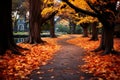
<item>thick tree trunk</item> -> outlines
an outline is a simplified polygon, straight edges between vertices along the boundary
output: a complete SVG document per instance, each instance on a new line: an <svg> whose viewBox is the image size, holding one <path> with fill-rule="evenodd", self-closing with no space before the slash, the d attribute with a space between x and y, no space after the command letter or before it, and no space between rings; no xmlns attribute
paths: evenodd
<svg viewBox="0 0 120 80"><path fill-rule="evenodd" d="M39 43L43 43L43 42L40 35L41 28L40 28L42 24L42 19L41 12L42 10L41 9L42 1L40 0L29 0L30 2L29 1L30 5L30 28L29 37L27 42L32 44L36 43L35 44Z"/></svg>
<svg viewBox="0 0 120 80"><path fill-rule="evenodd" d="M0 32L0 38L1 36L0 41L0 55L2 55L7 51L5 50L10 50L15 54L21 54L17 51L22 47L17 46L15 42L14 41L13 33L12 24L11 11L12 11L11 7L12 9L12 0L8 0L7 4L6 1L4 1L1 3L0 4L2 6L4 6L2 7L0 7L0 9L2 12L0 14L0 20L1 18L0 27L1 25ZM3 10L3 7L5 8Z"/></svg>
<svg viewBox="0 0 120 80"><path fill-rule="evenodd" d="M56 38L55 31L55 26L54 22L54 18L55 17L51 18L50 23L51 23L50 30L50 37L52 38Z"/></svg>
<svg viewBox="0 0 120 80"><path fill-rule="evenodd" d="M101 40L100 44L98 48L94 50L96 52L102 50L104 50L104 53L102 54L109 54L114 52L114 46L113 48L114 43L113 38L114 34L113 36L114 30L114 26L109 26L109 28L107 27L103 27L102 37Z"/></svg>
<svg viewBox="0 0 120 80"><path fill-rule="evenodd" d="M93 23L91 27L92 31L92 36L90 40L96 41L97 39L98 41L98 31L97 26L97 22Z"/></svg>
<svg viewBox="0 0 120 80"><path fill-rule="evenodd" d="M103 55L104 54L108 54L116 52L114 50L114 40L113 42L114 36L114 31L115 23L114 22L115 18L114 14L106 14L107 16L108 17L104 16L104 13L102 16L101 14L98 18L102 24L103 26L103 31L100 45L95 51L105 50L104 51Z"/></svg>
<svg viewBox="0 0 120 80"><path fill-rule="evenodd" d="M113 42L114 44L113 39L114 28L113 27L107 28L105 26L104 31L104 40L105 48L105 52L103 53L107 54L112 52L113 50Z"/></svg>

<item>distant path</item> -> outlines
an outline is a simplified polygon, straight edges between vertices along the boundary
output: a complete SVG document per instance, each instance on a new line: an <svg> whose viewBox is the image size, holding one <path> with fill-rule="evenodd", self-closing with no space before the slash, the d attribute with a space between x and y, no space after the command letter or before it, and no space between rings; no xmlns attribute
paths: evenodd
<svg viewBox="0 0 120 80"><path fill-rule="evenodd" d="M66 40L68 40L72 38L76 38L75 37L74 35L71 35L70 38L65 38L61 40L58 40L58 45L59 43L62 47L58 52L57 50L56 54L53 59L49 61L47 65L43 66L41 66L39 70L37 70L33 71L31 75L28 77L32 80L80 80L80 76L83 76L87 78L85 79L83 80L88 80L90 79L90 75L84 74L86 73L80 72L80 71L78 67L78 65L84 64L83 63L82 58L84 54L83 55L84 51L82 48L81 48L71 44L67 43ZM40 74L36 73L39 71L42 73Z"/></svg>

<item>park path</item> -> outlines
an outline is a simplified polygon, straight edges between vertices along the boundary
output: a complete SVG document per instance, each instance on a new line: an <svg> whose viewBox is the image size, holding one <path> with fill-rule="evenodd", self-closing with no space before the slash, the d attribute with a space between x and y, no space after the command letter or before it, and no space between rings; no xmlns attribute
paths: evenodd
<svg viewBox="0 0 120 80"><path fill-rule="evenodd" d="M91 76L91 75L86 74L80 71L78 67L78 65L84 64L83 63L83 61L82 61L84 50L81 48L71 44L67 43L66 41L72 38L76 38L74 37L76 36L72 35L68 38L66 38L58 40L58 44L61 45L61 49L60 50L56 52L56 54L53 58L52 60L49 60L47 65L39 67L41 68L37 70L35 70L28 76L30 79L31 80L83 80L81 79L80 78L80 76L83 76L85 79L84 80L89 80Z"/></svg>

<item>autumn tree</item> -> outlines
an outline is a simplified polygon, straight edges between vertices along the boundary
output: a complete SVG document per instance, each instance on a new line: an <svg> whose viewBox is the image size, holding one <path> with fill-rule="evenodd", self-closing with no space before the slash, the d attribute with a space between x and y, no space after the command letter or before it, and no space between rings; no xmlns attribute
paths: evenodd
<svg viewBox="0 0 120 80"><path fill-rule="evenodd" d="M75 9L73 9L64 3L58 3L61 5L65 5L62 7L66 7L62 9L58 12L57 16L58 16L62 19L68 20L69 21L69 25L70 33L73 34L75 33L76 27L76 20L78 17L77 18L76 13L74 10ZM75 15L73 15L74 13Z"/></svg>
<svg viewBox="0 0 120 80"><path fill-rule="evenodd" d="M31 43L39 43L43 42L41 38L40 37L40 29L41 23L42 19L41 21L42 17L41 13L42 11L42 1L40 0L29 0L29 7L30 11L29 9L30 15L30 24L29 29L30 29L28 42Z"/></svg>
<svg viewBox="0 0 120 80"><path fill-rule="evenodd" d="M30 20L30 28L28 41L25 42L33 44L36 43L43 43L44 42L41 38L40 31L41 33L41 28L42 24L46 22L46 21L52 19L50 18L54 17L54 15L59 11L57 10L52 9L52 7L51 7L48 9L46 9L46 5L43 4L48 4L46 3L50 0L43 0L45 1L37 0L33 1L35 0L29 0L29 6L30 18L29 22ZM51 8L52 10L50 13Z"/></svg>
<svg viewBox="0 0 120 80"><path fill-rule="evenodd" d="M88 37L88 29L90 26L91 30L92 36L90 40L95 40L93 41L98 40L98 32L97 27L98 19L87 15L83 15L85 16L81 16L79 22L77 22L78 25L82 25L81 26L83 29L83 35L84 37Z"/></svg>
<svg viewBox="0 0 120 80"><path fill-rule="evenodd" d="M89 10L84 10L72 4L70 1L66 0L61 0L65 2L77 12L81 12L88 15L95 17L97 17L100 22L101 22L103 26L103 30L102 37L100 45L97 49L93 50L96 51L105 50L103 54L107 54L112 53L114 52L113 43L114 45L113 39L113 35L115 23L116 7L116 2L119 0L86 0L86 1L89 6L94 12L88 11Z"/></svg>
<svg viewBox="0 0 120 80"><path fill-rule="evenodd" d="M81 26L83 30L83 37L88 37L88 28L90 25L90 21L91 17L89 16L83 15L85 16L81 16L79 22L77 24Z"/></svg>
<svg viewBox="0 0 120 80"><path fill-rule="evenodd" d="M11 53L17 54L21 54L17 51L20 51L18 50L22 48L18 46L17 46L15 42L14 41L13 33L12 26L12 19L11 15L12 9L12 0L8 0L6 1L8 2L4 1L1 3L0 3L2 7L0 7L1 12L2 11L0 15L1 22L0 23L1 28L0 31L0 38L1 36L0 41L0 55L3 55L7 50L11 50L13 52ZM4 6L4 10L3 8Z"/></svg>
<svg viewBox="0 0 120 80"><path fill-rule="evenodd" d="M51 26L50 26L50 36L51 38L56 38L56 35L55 35L55 22L54 22L54 17L55 17L55 15L50 19L50 24ZM52 11L51 12L54 10L55 7L56 7L55 4L54 0L49 0L49 2L47 4L46 7L50 7L53 8L51 9ZM53 10L52 9L53 9Z"/></svg>

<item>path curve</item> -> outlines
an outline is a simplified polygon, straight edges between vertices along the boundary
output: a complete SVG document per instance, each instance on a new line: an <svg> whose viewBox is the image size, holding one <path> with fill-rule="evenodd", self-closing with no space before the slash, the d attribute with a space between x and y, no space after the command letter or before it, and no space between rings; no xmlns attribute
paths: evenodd
<svg viewBox="0 0 120 80"><path fill-rule="evenodd" d="M81 48L77 46L67 43L66 41L70 39L75 38L75 36L73 35L71 35L70 38L65 38L61 40L58 40L58 44L62 45L61 46L61 49L60 50L56 52L56 54L52 60L48 61L48 64L44 66L41 66L39 70L34 70L29 76L30 80L81 80L80 77L81 76L82 76L86 79L83 80L89 80L91 76L92 75L86 74L84 73L79 70L78 65L84 64L83 63L83 61L82 61L84 50ZM41 72L39 75L38 72Z"/></svg>

